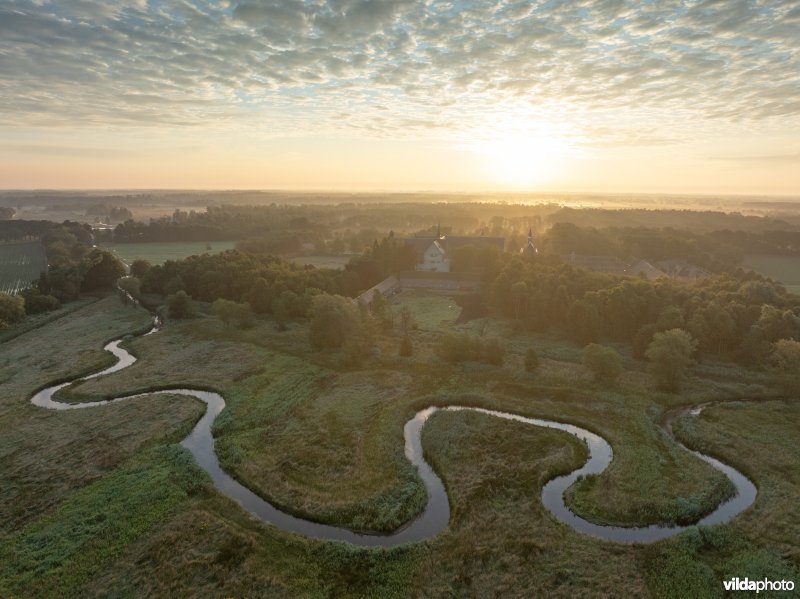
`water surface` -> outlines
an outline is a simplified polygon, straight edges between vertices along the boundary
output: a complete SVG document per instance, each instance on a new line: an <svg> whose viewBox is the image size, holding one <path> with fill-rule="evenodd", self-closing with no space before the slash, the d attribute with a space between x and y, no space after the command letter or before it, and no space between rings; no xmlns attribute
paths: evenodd
<svg viewBox="0 0 800 599"><path fill-rule="evenodd" d="M606 440L594 433L574 425L543 419L531 418L505 412L465 406L431 407L419 411L404 426L405 456L415 467L425 486L428 500L422 513L391 534L372 534L319 523L293 515L274 506L237 481L221 468L214 448L215 442L211 432L213 423L225 407L224 398L217 393L204 390L180 388L117 397L109 400L79 403L59 402L54 396L60 390L75 382L101 377L125 369L137 361L134 355L120 347L121 338L103 347L118 359L114 365L90 375L43 389L30 398L33 404L43 408L58 410L86 409L165 393L183 395L198 399L206 404L206 412L181 444L191 452L200 467L207 472L216 488L257 518L282 530L316 539L344 541L362 547L387 547L419 542L433 538L447 528L450 515L448 496L441 480L424 458L421 439L422 430L429 417L438 410L476 412L484 415L562 431L584 441L590 454L584 465L568 474L554 478L543 487L541 497L544 505L556 519L577 531L603 540L628 543L650 543L685 531L692 526L671 526L623 527L602 525L590 522L573 513L567 506L564 499L566 490L581 477L600 474L609 466L613 458L612 448ZM708 525L727 522L753 504L757 493L755 485L740 472L716 459L680 445L728 477L736 488L736 494L716 507L713 511L696 524ZM147 334L158 332L160 321L154 320L154 326ZM697 414L705 407L701 406L691 412ZM671 428L668 423L665 429L672 437Z"/></svg>

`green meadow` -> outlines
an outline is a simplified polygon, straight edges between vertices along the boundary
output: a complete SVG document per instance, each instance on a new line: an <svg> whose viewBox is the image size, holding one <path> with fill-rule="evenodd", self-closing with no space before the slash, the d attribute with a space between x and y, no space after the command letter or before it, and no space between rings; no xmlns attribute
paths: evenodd
<svg viewBox="0 0 800 599"><path fill-rule="evenodd" d="M213 242L153 242L131 243L111 243L101 244L102 248L112 252L128 265L137 259L146 260L152 264L162 264L168 260L178 260L189 256L207 253L211 254L223 252L234 248L236 242L230 241L217 241Z"/></svg>
<svg viewBox="0 0 800 599"><path fill-rule="evenodd" d="M749 255L745 257L743 265L744 268L750 269L784 284L788 290L796 294L800 294L800 257L796 256L762 255Z"/></svg>
<svg viewBox="0 0 800 599"><path fill-rule="evenodd" d="M392 530L421 510L425 491L403 454L402 424L427 405L470 404L577 424L603 435L615 449L613 465L599 477L584 480L571 491L567 502L582 516L601 523L670 523L709 512L727 492L726 478L673 443L658 424L665 411L679 406L758 395L775 398L764 403L726 403L675 423L679 439L741 468L760 488L756 505L727 524L693 529L677 537L646 546L611 543L583 535L556 521L541 504L540 489L552 476L571 471L585 460L586 449L568 434L465 412L437 412L422 433L426 456L445 482L451 505L450 527L425 543L388 550L369 550L287 534L253 518L215 489L179 443L204 411L201 402L169 394L84 410L54 413L31 406L29 396L42 385L110 364L102 343L148 325L148 314L110 297L80 307L70 315L0 344L0 533L0 597L158 596L401 597L406 596L723 597L722 580L735 575L798 577L796 498L800 492L800 403L780 400L761 374L709 366L700 367L682 395L660 394L637 362L627 358L620 382L611 388L596 384L580 362L580 349L555 338L519 335L503 321L455 325L451 298L402 293L391 301L394 311L406 304L419 320L412 329L413 357L398 357L399 330L383 333L372 356L360 367L343 366L339 351L311 351L306 321L292 321L282 333L269 318L258 318L250 329L227 328L201 304L197 318L168 322L161 332L125 342L140 361L118 373L74 385L62 395L66 401L84 401L168 386L206 387L221 392L228 403L214 427L220 464L241 482L281 508L318 521L376 531ZM501 336L509 351L502 366L444 363L432 351L438 334L448 330L485 330ZM524 350L534 345L543 359L533 375L522 370Z"/></svg>
<svg viewBox="0 0 800 599"><path fill-rule="evenodd" d="M288 260L298 266L311 265L317 268L343 269L348 262L352 259L353 255L311 255L307 256L297 256Z"/></svg>

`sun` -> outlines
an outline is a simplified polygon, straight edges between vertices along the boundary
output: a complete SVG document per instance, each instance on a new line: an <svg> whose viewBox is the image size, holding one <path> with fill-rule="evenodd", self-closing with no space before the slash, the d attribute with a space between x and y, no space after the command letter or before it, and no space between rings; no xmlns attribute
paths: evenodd
<svg viewBox="0 0 800 599"><path fill-rule="evenodd" d="M494 139L487 139L474 143L473 148L481 157L490 177L498 184L516 187L523 187L542 183L552 179L560 169L564 148L563 142L558 138L533 135L512 135Z"/></svg>

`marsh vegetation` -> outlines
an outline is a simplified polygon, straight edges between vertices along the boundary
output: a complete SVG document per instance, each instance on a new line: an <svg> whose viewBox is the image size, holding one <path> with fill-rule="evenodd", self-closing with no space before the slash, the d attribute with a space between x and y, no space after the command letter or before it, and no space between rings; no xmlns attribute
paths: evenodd
<svg viewBox="0 0 800 599"><path fill-rule="evenodd" d="M360 253L339 271L296 266L268 253L283 241L251 239L236 250L156 264L136 260L125 284L168 319L160 334L127 339L125 346L140 359L130 368L62 390L62 401L80 402L169 387L208 389L221 393L228 403L213 428L221 466L243 484L283 510L317 521L360 530L391 531L417 514L425 503L425 490L403 453L403 424L422 407L461 404L575 424L607 438L615 453L608 470L580 481L566 494L569 507L590 522L627 526L696 522L733 492L726 477L676 444L660 425L675 410L716 400L724 403L672 424L681 442L733 465L757 483L757 504L727 524L697 528L647 547L610 543L582 535L552 518L538 499L543 485L556 474L571 471L585 459L585 449L570 436L465 412L438 412L423 430L423 448L447 487L452 517L447 531L425 543L388 550L367 550L295 536L257 522L217 491L178 444L204 411L200 403L176 394L57 415L39 411L27 401L42 386L109 365L103 342L148 327L149 315L103 290L120 274L114 261L87 248L79 226L52 230L49 247L57 263L36 291L65 300L58 310L29 315L0 334L0 443L0 596L142 595L431 596L506 594L569 596L720 594L722 579L737 575L797 576L798 558L793 510L798 487L795 340L800 334L799 300L773 281L737 270L737 248L764 245L770 223L707 215L687 234L633 230L685 216L626 213L627 229L601 228L608 213L594 213L598 228L587 226L580 211L559 213L573 224L555 229L536 258L497 252L460 252L457 269L481 281L483 293L467 297L405 289L359 308L351 298L406 265L409 255L395 237L377 229L397 215L392 205L372 213L373 231L339 231L341 244L361 244ZM588 244L621 254L636 243L648 253L677 248L719 272L697 281L649 280L586 271L559 260L559 244ZM329 207L266 212L299 229L326 234L309 215L337 213ZM525 216L510 209L504 220L486 222L486 232L521 230ZM747 224L746 236L711 235L707 244L696 244L709 229L724 223ZM465 232L484 225L461 206L453 216ZM255 208L212 213L243 224L259 211ZM358 207L343 209L337 218L357 220ZM540 223L559 212L542 209ZM200 222L186 217L187 231Z"/></svg>
<svg viewBox="0 0 800 599"><path fill-rule="evenodd" d="M781 439L754 432L753 442L765 446L747 462L737 453L737 424L715 417L719 409L676 428L682 438L743 468L764 489L777 484L777 491L759 497L758 514L789 527L762 540L756 514L647 549L592 540L552 521L538 500L539 489L555 473L569 470L582 460L582 449L562 435L460 412L434 416L424 434L425 453L445 479L452 507L451 525L442 536L420 546L376 552L305 540L252 522L236 505L218 495L175 443L191 426L203 408L185 397L165 397L78 414L32 414L27 398L41 383L104 364L102 341L147 324L147 315L111 297L5 344L0 366L4 392L3 424L18 431L3 438L3 478L10 492L2 537L4 593L39 595L101 593L112 587L138 593L151 592L392 594L482 593L519 588L558 594L625 592L667 596L687 573L678 566L691 561L689 583L708 590L737 562L754 572L769 568L793 572L789 500L794 479L777 480L792 461L763 469L756 458L796 434L790 426ZM268 319L258 318L252 328L228 327L201 303L197 318L172 322L158 335L134 339L129 347L141 360L125 371L75 386L66 398L84 400L180 383L220 390L229 402L215 429L220 460L238 479L277 505L320 521L373 530L390 530L419 510L422 489L402 453L402 423L422 404L459 402L573 422L603 434L615 448L615 460L606 474L578 485L568 499L575 510L594 521L629 524L688 520L708 510L728 491L717 473L673 445L656 424L660 414L674 405L732 393L711 379L695 378L682 397L653 393L647 373L626 369L614 390L594 381L581 364L581 355L542 341L535 378L522 378L525 343L513 344L502 366L477 367L434 359L438 334L409 327L416 350L412 358L396 358L396 332L376 339L381 353L355 369L342 369L337 350L312 351L305 321L292 321L283 333ZM759 430L791 421L791 404L779 401L742 407L742 417L766 404L774 407L759 413ZM93 333L59 348L48 341L84 329ZM54 352L82 356L77 364L64 363ZM87 542L64 545L64 529ZM405 299L401 294L389 305L399 312ZM60 458L65 444L72 448L69 459ZM143 576L140 563L149 563L149 576Z"/></svg>

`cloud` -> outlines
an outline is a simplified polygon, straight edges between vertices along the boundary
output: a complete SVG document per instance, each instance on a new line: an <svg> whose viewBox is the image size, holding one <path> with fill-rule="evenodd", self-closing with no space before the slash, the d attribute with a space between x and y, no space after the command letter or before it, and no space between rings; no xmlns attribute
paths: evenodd
<svg viewBox="0 0 800 599"><path fill-rule="evenodd" d="M780 164L791 164L800 163L800 151L797 152L759 155L733 156L713 156L712 160L754 164L767 164L771 165Z"/></svg>
<svg viewBox="0 0 800 599"><path fill-rule="evenodd" d="M72 157L84 157L96 159L108 158L131 157L137 154L133 151L115 148L76 146L41 144L0 144L0 153L21 154L39 156Z"/></svg>
<svg viewBox="0 0 800 599"><path fill-rule="evenodd" d="M635 143L676 137L663 129L670 113L697 120L797 120L800 115L800 11L794 2L761 0L636 2L632 0L451 2L432 0L250 0L229 4L198 0L169 2L64 0L0 0L0 126L130 126L251 127L254 122L276 134L294 131L362 131L390 135L483 125L496 111L570 111L575 114L615 110L620 121L644 119L650 131Z"/></svg>

